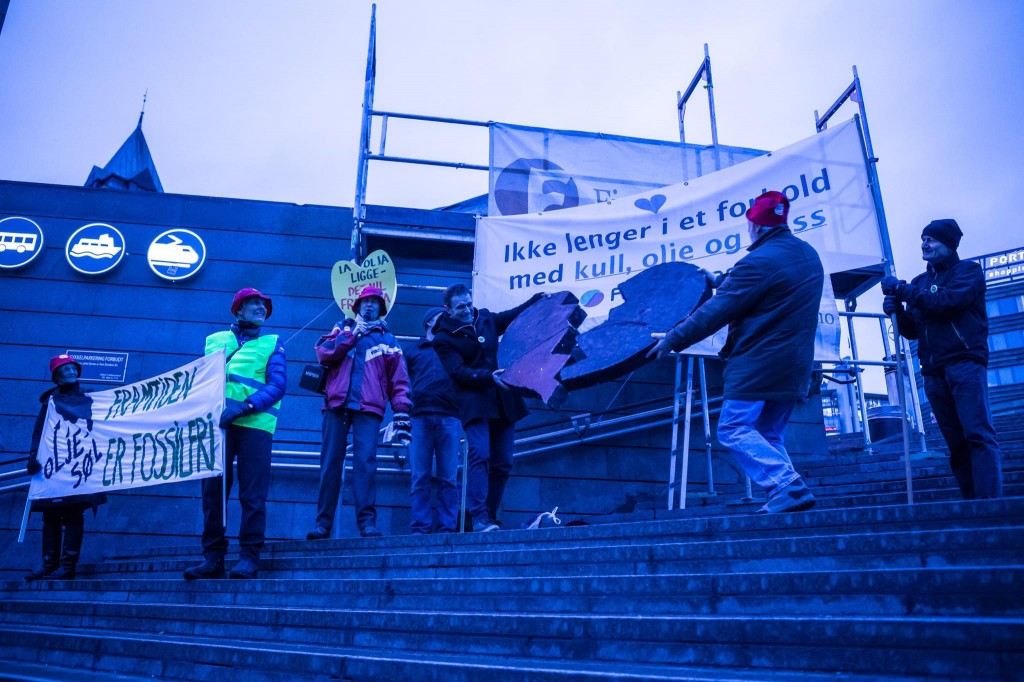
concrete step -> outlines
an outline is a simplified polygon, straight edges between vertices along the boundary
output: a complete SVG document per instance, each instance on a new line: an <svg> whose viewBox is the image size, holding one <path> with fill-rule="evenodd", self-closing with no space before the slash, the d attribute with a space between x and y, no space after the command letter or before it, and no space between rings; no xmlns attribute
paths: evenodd
<svg viewBox="0 0 1024 682"><path fill-rule="evenodd" d="M875 568L921 566L1013 564L1024 552L1024 535L1019 527L980 527L969 529L856 533L843 535L830 534L719 541L656 542L616 545L600 542L550 548L524 547L482 547L476 552L454 551L450 547L367 553L333 552L328 548L261 560L261 576L269 578L310 578L340 570L350 577L413 577L424 574L448 577L551 575L589 575L595 572L644 574L723 571L734 572ZM127 562L111 562L82 568L88 575L111 577L144 574L150 577L178 578L184 569L196 563L197 559L159 559Z"/></svg>
<svg viewBox="0 0 1024 682"><path fill-rule="evenodd" d="M344 538L310 542L303 540L269 543L264 550L264 558L328 553L391 553L397 551L471 551L502 548L519 550L534 547L575 547L581 543L648 544L652 542L673 542L716 539L725 540L846 532L865 526L873 530L950 530L978 525L993 527L1020 525L1024 519L1024 497L1008 497L997 500L921 502L914 505L882 505L855 507L816 508L806 513L777 515L744 514L689 518L684 510L657 510L658 519L533 530L498 531L484 534L443 534L423 536L403 535L372 539ZM150 548L107 558L111 562L122 563L134 560L179 559L194 560L200 550L197 544Z"/></svg>
<svg viewBox="0 0 1024 682"><path fill-rule="evenodd" d="M59 676L74 661L99 671L130 670L145 671L146 679L215 681L244 679L248 682L278 682L340 680L354 681L413 680L428 682L478 682L485 679L506 682L584 682L618 680L629 682L673 680L691 682L745 682L764 679L764 671L688 665L579 660L549 661L532 658L449 653L431 654L386 650L368 652L364 649L337 645L318 646L181 635L136 634L98 628L87 632L50 628L27 627L22 631L0 627L0 658L18 667L22 658L51 662L55 676L36 679L59 681L70 679ZM772 679L784 682L834 682L838 679L853 682L904 682L910 678L893 674L868 675L780 671L772 672ZM63 647L35 652L21 645L25 636L60 641Z"/></svg>
<svg viewBox="0 0 1024 682"><path fill-rule="evenodd" d="M501 578L405 578L366 579L342 578L183 581L179 579L106 579L93 581L43 582L25 586L6 584L0 592L0 600L25 601L78 601L316 608L328 603L334 608L357 610L450 610L480 612L641 614L648 615L771 615L778 612L780 599L785 601L787 614L919 616L1024 616L1024 593L1015 587L1024 583L1024 564L981 567L917 567L902 569L714 574L687 573L650 575L540 576Z"/></svg>
<svg viewBox="0 0 1024 682"><path fill-rule="evenodd" d="M1018 644L1024 640L1024 620L1002 618L749 616L581 616L561 614L484 614L449 612L410 612L177 605L172 611L162 604L7 602L1 605L6 629L57 625L90 631L101 628L139 634L219 637L230 631L232 637L278 644L355 647L368 653L408 651L441 655L451 653L530 658L554 663L570 660L603 661L625 665L637 660L663 664L821 672L837 669L862 674L888 669L896 674L981 679L1024 669L1024 654Z"/></svg>

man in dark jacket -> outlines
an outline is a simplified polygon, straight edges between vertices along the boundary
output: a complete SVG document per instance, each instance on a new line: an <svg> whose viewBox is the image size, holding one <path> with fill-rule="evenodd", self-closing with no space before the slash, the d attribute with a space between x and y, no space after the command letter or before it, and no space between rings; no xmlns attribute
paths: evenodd
<svg viewBox="0 0 1024 682"><path fill-rule="evenodd" d="M424 317L424 336L404 350L411 382L414 402L411 414L412 441L409 450L411 477L411 529L414 534L433 533L434 527L431 509L431 476L436 454L437 506L437 531L442 532L454 532L457 527L458 494L456 485L461 428L456 388L433 348L434 327L445 309L437 307L428 310Z"/></svg>
<svg viewBox="0 0 1024 682"><path fill-rule="evenodd" d="M235 465L237 459L238 495L242 511L239 530L240 559L228 576L235 579L253 579L258 577L260 555L265 541L266 501L270 486L272 445L278 414L287 383L287 367L284 349L277 335L263 334L263 324L272 315L272 299L253 288L243 288L234 295L230 312L238 318L229 330L214 333L206 338L205 355L224 349L226 357L226 400L219 424L225 431L224 482L216 477L202 480L202 499L204 523L202 539L204 562L184 571L185 580L225 578L224 559L228 546L223 523L223 506L233 486Z"/></svg>
<svg viewBox="0 0 1024 682"><path fill-rule="evenodd" d="M793 235L787 225L789 202L783 194L771 190L758 197L746 214L751 242L747 254L729 272L715 295L666 335L649 353L649 357L661 357L670 350L681 351L729 324L728 338L720 354L724 362L724 393L717 436L751 480L767 490L768 502L758 511L768 513L799 511L813 507L815 500L791 462L784 446L784 433L796 401L808 396L824 272L820 259L812 247Z"/></svg>
<svg viewBox="0 0 1024 682"><path fill-rule="evenodd" d="M512 466L515 423L527 415L524 400L500 379L501 370L497 363L498 340L515 318L525 309L542 298L544 294L537 294L517 308L497 313L473 307L472 293L463 285L454 285L445 290L445 313L438 321L434 345L439 358L458 389L459 412L469 447L468 459L467 512L472 521L474 531L485 532L498 529L495 519Z"/></svg>
<svg viewBox="0 0 1024 682"><path fill-rule="evenodd" d="M90 507L94 509L107 501L106 494L98 493L32 501L32 512L41 511L43 516L42 567L25 576L26 581L41 580L69 580L74 578L84 535L84 511ZM67 353L51 358L49 365L51 378L56 385L38 397L42 406L34 425L27 466L28 473L33 476L44 468L37 458L51 397L57 410L63 418L75 423L80 422L90 431L92 427L92 399L80 386L81 365Z"/></svg>
<svg viewBox="0 0 1024 682"><path fill-rule="evenodd" d="M951 467L964 499L1001 497L1001 453L991 421L987 381L988 343L988 320L985 304L985 281L981 266L973 261L960 260L957 251L963 233L954 219L939 219L931 222L922 232L922 256L928 268L908 284L891 276L882 280L883 309L886 314L896 314L900 335L918 341L918 352L927 397L950 452Z"/></svg>
<svg viewBox="0 0 1024 682"><path fill-rule="evenodd" d="M351 427L353 438L353 491L357 523L362 537L382 536L376 525L377 517L375 508L378 434L389 399L395 414L395 424L407 423L411 403L407 370L400 345L381 317L388 313L383 291L376 286L368 285L362 288L352 307L354 319L347 318L335 325L331 332L319 339L315 347L318 362L328 367L323 410L320 484L318 495L318 511L313 530L307 534L307 540L329 539L339 500L348 433Z"/></svg>

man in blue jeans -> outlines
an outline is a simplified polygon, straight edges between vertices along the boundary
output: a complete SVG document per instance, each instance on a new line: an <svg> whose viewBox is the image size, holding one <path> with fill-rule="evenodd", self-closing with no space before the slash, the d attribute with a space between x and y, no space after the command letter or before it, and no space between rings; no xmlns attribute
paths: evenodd
<svg viewBox="0 0 1024 682"><path fill-rule="evenodd" d="M454 532L457 527L458 494L456 484L461 428L456 388L433 348L434 326L445 309L439 307L428 309L423 321L425 333L422 339L404 348L414 399L411 415L412 441L410 447L411 489L411 529L414 534L427 534L435 531L431 508L431 477L436 454L437 506L436 532Z"/></svg>
<svg viewBox="0 0 1024 682"><path fill-rule="evenodd" d="M816 501L794 467L784 446L784 433L796 401L807 397L810 386L817 322L824 279L823 267L815 249L792 234L787 224L789 201L783 194L771 190L758 197L746 213L750 241L749 254L734 264L715 294L654 346L647 356L660 358L670 350L681 351L728 325L728 338L720 354L724 362L724 393L718 428L719 440L752 481L767 490L768 498L760 513L794 512L811 508Z"/></svg>
<svg viewBox="0 0 1024 682"><path fill-rule="evenodd" d="M445 313L437 321L434 342L437 354L456 387L460 418L466 435L468 446L467 498L466 511L476 532L487 532L499 529L496 518L512 467L516 423L528 414L524 399L501 380L497 357L499 338L520 313L544 297L543 293L536 294L520 306L500 312L474 308L471 291L463 285L457 283L445 291Z"/></svg>
<svg viewBox="0 0 1024 682"><path fill-rule="evenodd" d="M921 247L927 270L908 283L891 276L882 280L883 309L886 314L896 314L900 335L918 341L918 352L927 397L950 452L951 467L964 499L999 498L1002 492L1001 452L991 420L987 380L988 344L988 319L985 304L985 281L981 266L973 261L961 260L956 252L963 233L954 219L934 220L923 229Z"/></svg>

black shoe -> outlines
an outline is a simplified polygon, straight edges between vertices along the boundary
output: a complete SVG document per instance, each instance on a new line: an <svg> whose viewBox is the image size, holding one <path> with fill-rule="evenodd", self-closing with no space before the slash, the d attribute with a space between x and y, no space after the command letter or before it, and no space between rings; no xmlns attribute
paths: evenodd
<svg viewBox="0 0 1024 682"><path fill-rule="evenodd" d="M306 538L308 540L319 540L328 539L331 531L318 524L314 528L311 532L307 533Z"/></svg>
<svg viewBox="0 0 1024 682"><path fill-rule="evenodd" d="M473 520L473 532L490 532L500 530L499 526L488 518L486 517L481 517Z"/></svg>
<svg viewBox="0 0 1024 682"><path fill-rule="evenodd" d="M360 533L362 537L382 537L383 533L373 524L369 524L361 529Z"/></svg>
<svg viewBox="0 0 1024 682"><path fill-rule="evenodd" d="M206 560L201 564L185 570L183 574L184 579L188 580L205 579L223 579L226 577L223 559L217 560Z"/></svg>
<svg viewBox="0 0 1024 682"><path fill-rule="evenodd" d="M232 579L257 579L259 566L258 560L254 560L249 558L243 558L230 570L229 577Z"/></svg>

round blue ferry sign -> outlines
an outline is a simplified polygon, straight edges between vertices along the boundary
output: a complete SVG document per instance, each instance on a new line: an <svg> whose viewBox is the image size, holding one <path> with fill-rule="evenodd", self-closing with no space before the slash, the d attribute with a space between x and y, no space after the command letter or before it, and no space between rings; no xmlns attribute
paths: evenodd
<svg viewBox="0 0 1024 682"><path fill-rule="evenodd" d="M43 233L39 225L29 219L21 217L7 217L0 220L0 268L7 269L15 269L25 266L33 260L43 251Z"/></svg>
<svg viewBox="0 0 1024 682"><path fill-rule="evenodd" d="M206 249L203 240L194 232L183 229L173 229L160 234L151 243L147 252L147 260L152 271L161 278L172 281L180 281L195 275L205 263Z"/></svg>
<svg viewBox="0 0 1024 682"><path fill-rule="evenodd" d="M116 267L121 261L125 253L125 240L120 231L110 225L101 223L93 223L82 227L75 231L68 240L65 250L67 260L71 267L82 274L93 275L105 273Z"/></svg>

